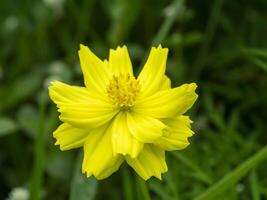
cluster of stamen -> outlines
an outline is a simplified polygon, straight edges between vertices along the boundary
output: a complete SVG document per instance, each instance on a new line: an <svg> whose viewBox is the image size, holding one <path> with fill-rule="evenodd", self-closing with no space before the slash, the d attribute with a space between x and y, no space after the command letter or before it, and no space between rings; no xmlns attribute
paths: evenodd
<svg viewBox="0 0 267 200"><path fill-rule="evenodd" d="M131 108L133 106L136 99L137 95L140 91L140 86L139 81L129 74L120 74L118 75L113 75L113 76L109 83L107 87L107 93L110 98L115 105L119 107L123 110L127 110Z"/></svg>

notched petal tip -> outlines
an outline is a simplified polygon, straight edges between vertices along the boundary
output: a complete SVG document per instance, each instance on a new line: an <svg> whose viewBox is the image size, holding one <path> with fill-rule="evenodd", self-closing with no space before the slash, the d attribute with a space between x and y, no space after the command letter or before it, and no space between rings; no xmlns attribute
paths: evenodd
<svg viewBox="0 0 267 200"><path fill-rule="evenodd" d="M89 56L90 55L91 57L92 53L94 55L90 48L89 47L82 44L80 44L80 49L78 50L78 54L80 58L81 61L81 57L85 57L85 55Z"/></svg>
<svg viewBox="0 0 267 200"><path fill-rule="evenodd" d="M113 49L112 47L110 50L110 54L117 54L118 52L123 53L127 53L128 55L128 49L126 45L122 45L124 46L117 46L117 47Z"/></svg>
<svg viewBox="0 0 267 200"><path fill-rule="evenodd" d="M191 89L192 88L194 90L199 86L197 84L193 82L194 83L190 83L189 85Z"/></svg>
<svg viewBox="0 0 267 200"><path fill-rule="evenodd" d="M186 83L180 86L181 87L171 88L174 89L184 87L184 91L187 92L193 91L191 92L195 91L198 86L197 84L193 82L194 83Z"/></svg>
<svg viewBox="0 0 267 200"><path fill-rule="evenodd" d="M128 50L126 45L120 46L120 45L115 48L110 48L109 51L111 53L116 53L116 51L127 50Z"/></svg>
<svg viewBox="0 0 267 200"><path fill-rule="evenodd" d="M92 176L93 174L92 173L88 171L82 166L82 170L81 168L82 172L82 174L83 174L88 178Z"/></svg>
<svg viewBox="0 0 267 200"><path fill-rule="evenodd" d="M80 59L80 61L83 60L82 58L86 59L86 57L94 58L95 60L95 58L100 60L93 52L88 46L81 44L80 45L80 50L79 48L78 52ZM82 62L81 63L82 65Z"/></svg>
<svg viewBox="0 0 267 200"><path fill-rule="evenodd" d="M60 81L56 80L52 80L49 84L48 89L49 96L51 97L51 94L55 88L56 87L60 84Z"/></svg>
<svg viewBox="0 0 267 200"><path fill-rule="evenodd" d="M167 171L168 169L167 165L165 161L165 153L161 148L155 147L157 146L147 144L147 146L145 146L143 150L140 154L136 159L133 159L129 157L126 157L126 162L135 170L137 174L145 180L147 180L153 176L161 180L161 175Z"/></svg>
<svg viewBox="0 0 267 200"><path fill-rule="evenodd" d="M93 174L92 173L87 171L86 174L87 178L91 177Z"/></svg>
<svg viewBox="0 0 267 200"><path fill-rule="evenodd" d="M137 158L140 152L136 152L132 153L131 154L129 153L122 154L125 156L129 156L134 159Z"/></svg>
<svg viewBox="0 0 267 200"><path fill-rule="evenodd" d="M104 59L103 62L106 66L108 64L108 60L106 59Z"/></svg>
<svg viewBox="0 0 267 200"><path fill-rule="evenodd" d="M88 47L82 44L80 44L80 50L85 49L83 48L88 48Z"/></svg>
<svg viewBox="0 0 267 200"><path fill-rule="evenodd" d="M57 80L53 80L50 82L50 86L53 86L57 84L58 83L60 82Z"/></svg>
<svg viewBox="0 0 267 200"><path fill-rule="evenodd" d="M162 47L161 43L160 45L159 43L158 46L156 46L152 47L152 50L160 51L164 51L162 52L167 51L167 54L169 49L166 47Z"/></svg>
<svg viewBox="0 0 267 200"><path fill-rule="evenodd" d="M160 175L151 175L146 177L142 177L143 180L147 181L153 177L157 178L158 180L162 181L162 174L158 174ZM161 172L163 173L167 172L165 171L166 172Z"/></svg>
<svg viewBox="0 0 267 200"><path fill-rule="evenodd" d="M54 134L53 132L53 138L57 141L53 144L56 146L59 146L59 148L61 151L65 151L66 150L60 141L59 138L57 138Z"/></svg>
<svg viewBox="0 0 267 200"><path fill-rule="evenodd" d="M49 83L51 84L48 86L49 91L52 90L53 90L60 87L68 86L68 85L58 80L53 80Z"/></svg>
<svg viewBox="0 0 267 200"><path fill-rule="evenodd" d="M53 136L56 140L56 142L54 144L55 146L60 145L58 140L57 140L55 136Z"/></svg>
<svg viewBox="0 0 267 200"><path fill-rule="evenodd" d="M116 50L118 50L123 49L123 46L117 46Z"/></svg>

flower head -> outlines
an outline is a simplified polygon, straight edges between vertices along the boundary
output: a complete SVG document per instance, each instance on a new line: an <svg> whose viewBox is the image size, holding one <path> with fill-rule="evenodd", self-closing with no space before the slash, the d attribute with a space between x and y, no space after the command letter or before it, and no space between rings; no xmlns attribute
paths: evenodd
<svg viewBox="0 0 267 200"><path fill-rule="evenodd" d="M130 110L132 106L133 106L137 96L140 91L140 86L139 81L134 78L134 77L127 73L128 74L119 74L118 76L114 75L110 81L108 86L107 87L107 93L110 98L116 106L122 110Z"/></svg>
<svg viewBox="0 0 267 200"><path fill-rule="evenodd" d="M103 61L93 54L88 47L81 45L79 52L80 61L84 79L85 87L71 86L58 81L53 81L49 89L49 93L50 97L56 104L60 113L59 119L63 122L53 134L56 139L56 145L59 145L61 150L67 150L82 147L84 148L84 156L82 170L88 176L94 175L98 179L102 179L108 177L119 168L123 161L127 162L142 178L146 180L152 176L161 179L161 174L167 171L167 166L165 160L165 151L169 151L182 149L189 145L188 139L193 133L190 128L191 120L184 114L193 104L197 98L195 91L196 87L196 83L186 84L175 88L171 88L169 79L165 74L168 49L160 46L152 48L146 63L137 78L134 76L131 61L126 46L119 47L115 50L111 49L109 55L109 59Z"/></svg>

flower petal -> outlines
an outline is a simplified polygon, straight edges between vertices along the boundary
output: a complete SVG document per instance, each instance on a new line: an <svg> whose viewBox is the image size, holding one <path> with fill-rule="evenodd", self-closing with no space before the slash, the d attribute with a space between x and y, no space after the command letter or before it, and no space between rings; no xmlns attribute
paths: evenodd
<svg viewBox="0 0 267 200"><path fill-rule="evenodd" d="M64 123L60 125L53 133L54 139L55 137L57 141L56 141L55 145L60 145L60 148L62 151L80 147L83 145L89 133L89 131L85 129L79 129L72 126L66 123Z"/></svg>
<svg viewBox="0 0 267 200"><path fill-rule="evenodd" d="M195 94L195 90L197 86L194 82L190 84L185 84L179 87L171 89L165 90L160 91L151 96L144 99L140 99L140 97L136 102L134 108L135 112L145 115L157 118L166 118L178 116L186 112L193 104L197 98L198 97L196 93Z"/></svg>
<svg viewBox="0 0 267 200"><path fill-rule="evenodd" d="M127 114L122 112L118 114L114 120L112 127L112 142L113 152L119 154L126 155L130 155L130 157L134 158L138 156L143 147L143 143L137 140L131 133L127 125Z"/></svg>
<svg viewBox="0 0 267 200"><path fill-rule="evenodd" d="M99 96L94 93L90 93L86 88L74 86L70 86L66 84L62 83L58 81L54 81L49 88L49 95L52 100L56 103L60 113L60 120L78 128L94 128L103 124L111 120L114 115L118 112L118 109L109 102L109 99Z"/></svg>
<svg viewBox="0 0 267 200"><path fill-rule="evenodd" d="M151 117L143 116L142 115L131 112L132 113L127 113L127 121L129 129L130 130L132 135L140 141L144 143L150 143L154 141L156 139L162 136L163 133L162 130L167 127L161 121Z"/></svg>
<svg viewBox="0 0 267 200"><path fill-rule="evenodd" d="M154 141L154 144L158 146L167 151L178 150L186 148L189 145L188 138L194 134L192 130L191 129L190 125L192 122L189 118L188 116L178 116L180 117L166 119L162 121L169 127L163 131L163 136L160 138Z"/></svg>
<svg viewBox="0 0 267 200"><path fill-rule="evenodd" d="M125 45L122 47L117 47L117 49L115 50L111 49L109 55L109 61L108 63L110 68L112 72L112 74L117 75L121 73L123 74L127 74L133 75L132 63L131 62L128 52L127 48Z"/></svg>
<svg viewBox="0 0 267 200"><path fill-rule="evenodd" d="M123 161L123 157L120 155L114 155L112 151L111 142L111 131L109 127L105 125L97 128L92 131L88 136L85 142L84 147L84 157L82 167L82 172L87 174L88 177L92 175L93 175L98 179L103 179L109 176L116 171L117 171Z"/></svg>
<svg viewBox="0 0 267 200"><path fill-rule="evenodd" d="M101 61L89 48L83 45L80 45L79 55L80 59L81 66L84 77L84 81L87 88L91 91L96 92L103 95L106 90L106 87L109 81L110 75L105 63L105 62Z"/></svg>
<svg viewBox="0 0 267 200"><path fill-rule="evenodd" d="M166 90L171 88L171 82L169 78L165 75L166 76L163 76L161 83L161 85L159 89L160 90Z"/></svg>
<svg viewBox="0 0 267 200"><path fill-rule="evenodd" d="M162 79L165 73L166 68L166 64L168 52L168 48L162 48L160 44L157 48L153 47L150 52L149 56L141 72L138 77L139 82L140 80L141 88L141 95L144 96L148 96L155 93L157 91L158 91L162 84Z"/></svg>
<svg viewBox="0 0 267 200"><path fill-rule="evenodd" d="M126 160L129 165L145 180L149 179L152 176L154 176L161 180L161 174L165 172L167 172L168 169L165 160L165 152L161 149L151 144L146 144L143 149L142 151L137 158L131 158L128 156L126 156Z"/></svg>

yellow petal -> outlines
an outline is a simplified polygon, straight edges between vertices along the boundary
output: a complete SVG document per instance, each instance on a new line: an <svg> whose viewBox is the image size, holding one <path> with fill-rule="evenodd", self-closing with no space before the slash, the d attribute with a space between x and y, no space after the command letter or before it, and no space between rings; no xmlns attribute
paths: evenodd
<svg viewBox="0 0 267 200"><path fill-rule="evenodd" d="M166 90L171 88L171 82L169 78L165 75L166 76L163 76L161 85L159 89L160 90Z"/></svg>
<svg viewBox="0 0 267 200"><path fill-rule="evenodd" d="M91 91L96 92L103 95L105 93L108 82L109 82L110 76L109 72L106 66L105 62L101 61L88 47L81 45L80 46L79 54L81 66L84 77L84 81L87 88Z"/></svg>
<svg viewBox="0 0 267 200"><path fill-rule="evenodd" d="M145 115L157 118L166 118L173 117L181 115L187 111L193 104L197 98L198 97L196 93L195 94L195 90L197 86L194 82L190 84L185 84L179 87L171 89L165 90L160 91L149 97L142 99L138 99L135 104L134 108L135 112Z"/></svg>
<svg viewBox="0 0 267 200"><path fill-rule="evenodd" d="M74 86L70 86L66 84L62 83L58 81L54 81L49 88L49 95L52 100L56 103L60 113L60 120L78 128L94 128L103 124L111 120L113 116L118 112L117 108L111 103L107 97L106 98L99 96L94 93L90 93L86 88Z"/></svg>
<svg viewBox="0 0 267 200"><path fill-rule="evenodd" d="M126 113L122 112L116 116L116 117L113 123L112 128L112 142L113 152L116 154L129 155L134 158L138 156L143 147L143 143L138 141L130 132L130 131L127 125L127 117Z"/></svg>
<svg viewBox="0 0 267 200"><path fill-rule="evenodd" d="M166 119L162 121L169 127L163 131L163 136L160 138L154 141L154 144L158 146L167 151L178 150L186 148L189 145L188 138L189 137L193 135L193 131L190 128L190 123L192 123L188 116L178 116L180 117Z"/></svg>
<svg viewBox="0 0 267 200"><path fill-rule="evenodd" d="M190 128L191 128L191 125L193 122L190 118L189 116L181 115L177 117L179 121L181 121L187 126Z"/></svg>
<svg viewBox="0 0 267 200"><path fill-rule="evenodd" d="M145 116L131 112L132 113L127 113L127 121L129 129L130 130L132 135L140 141L144 143L150 143L154 141L156 139L162 136L162 131L166 126L161 121L154 118Z"/></svg>
<svg viewBox="0 0 267 200"><path fill-rule="evenodd" d="M150 52L149 56L139 76L138 77L139 82L140 80L142 96L148 96L158 91L162 84L162 80L164 76L166 68L166 64L168 52L168 48L162 48L159 44L158 48L153 47Z"/></svg>
<svg viewBox="0 0 267 200"><path fill-rule="evenodd" d="M52 81L51 84L48 89L49 89L49 95L52 100L57 104L66 103L78 102L82 103L82 102L86 103L88 100L88 95L90 99L91 95L92 96L85 87L73 86L68 85L59 81Z"/></svg>
<svg viewBox="0 0 267 200"><path fill-rule="evenodd" d="M128 74L133 75L132 65L128 52L126 45L122 47L117 47L117 49L115 50L111 49L109 55L109 63L108 61L109 67L114 75L124 74Z"/></svg>
<svg viewBox="0 0 267 200"><path fill-rule="evenodd" d="M83 146L84 143L89 133L89 131L85 129L79 129L72 126L66 123L64 123L60 125L53 133L54 139L55 137L57 141L56 141L55 145L60 145L60 148L62 151L80 147Z"/></svg>
<svg viewBox="0 0 267 200"><path fill-rule="evenodd" d="M123 161L123 157L120 155L114 155L112 151L111 136L111 131L109 127L107 126L102 126L93 130L88 136L85 142L84 147L84 157L82 167L82 172L87 174L88 177L92 175L93 175L98 179L103 179L109 176L116 171L117 171Z"/></svg>
<svg viewBox="0 0 267 200"><path fill-rule="evenodd" d="M126 160L127 162L136 172L140 176L145 180L149 179L152 176L156 177L161 180L161 174L165 172L167 172L168 169L165 160L165 152L161 149L151 144L146 144L143 149L142 151L137 158L131 158L128 156L126 156Z"/></svg>

